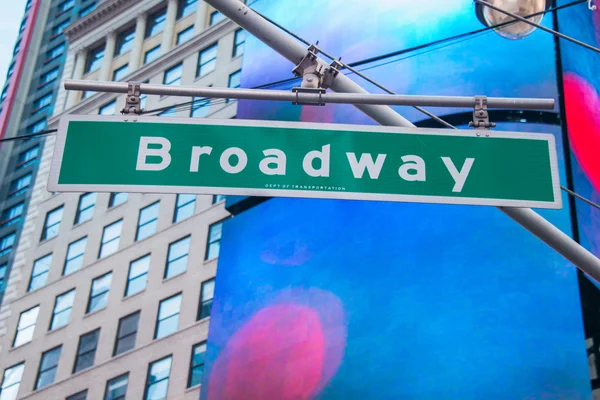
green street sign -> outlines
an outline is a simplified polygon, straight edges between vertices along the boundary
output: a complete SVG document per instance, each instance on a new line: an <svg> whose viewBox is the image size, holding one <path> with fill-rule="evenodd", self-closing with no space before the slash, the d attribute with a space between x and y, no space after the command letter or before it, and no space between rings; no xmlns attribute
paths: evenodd
<svg viewBox="0 0 600 400"><path fill-rule="evenodd" d="M58 192L104 192L186 193L372 200L548 208L561 208L561 201L554 135L492 131L426 129L288 122L138 117L136 122L126 122L123 117L66 116L60 122L47 190Z"/></svg>

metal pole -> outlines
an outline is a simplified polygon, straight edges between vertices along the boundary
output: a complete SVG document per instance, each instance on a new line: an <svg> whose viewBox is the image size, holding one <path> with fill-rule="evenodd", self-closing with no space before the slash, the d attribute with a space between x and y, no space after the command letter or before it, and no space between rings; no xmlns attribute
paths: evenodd
<svg viewBox="0 0 600 400"><path fill-rule="evenodd" d="M539 215L530 209L507 208L503 207L499 209L561 254L584 272L600 282L600 260L583 247ZM209 4L276 51L297 65L306 53L306 49L298 42L285 34L238 0L204 0ZM357 107L382 125L415 126L401 117L388 107L382 106L365 106ZM332 88L336 91L343 92L366 93L363 89L344 75L339 74L335 79Z"/></svg>
<svg viewBox="0 0 600 400"><path fill-rule="evenodd" d="M473 0L482 5L504 14L535 27L552 34L563 39L571 42L596 52L600 54L600 49L570 37L561 33L545 27L518 15L508 11L482 0Z"/></svg>
<svg viewBox="0 0 600 400"><path fill-rule="evenodd" d="M307 103L329 103L363 105L392 105L446 107L458 107L473 108L475 104L475 97L457 96L423 96L358 93L327 93L323 94L309 93L294 93L290 91L276 90L228 88L192 87L146 84L141 83L140 87L141 93L159 95L217 98L248 99L253 100L270 100ZM546 109L550 110L554 108L554 99L506 98L487 98L487 104L489 108L510 109L516 108L527 109ZM105 82L78 80L66 80L64 85L67 90L80 90L102 92L127 93L129 83L121 82Z"/></svg>

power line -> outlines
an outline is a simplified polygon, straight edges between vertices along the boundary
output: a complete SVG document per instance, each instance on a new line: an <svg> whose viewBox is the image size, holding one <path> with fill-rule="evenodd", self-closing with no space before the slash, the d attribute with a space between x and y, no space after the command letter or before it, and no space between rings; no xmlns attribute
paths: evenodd
<svg viewBox="0 0 600 400"><path fill-rule="evenodd" d="M592 201L578 194L563 186L559 187L567 193L572 196L582 201L595 208L600 209L600 205L595 203Z"/></svg>
<svg viewBox="0 0 600 400"><path fill-rule="evenodd" d="M0 143L4 142L13 141L24 139L28 139L36 137L44 136L57 132L57 129L49 129L51 130L46 130L38 132L33 134L23 135L12 137L0 139Z"/></svg>

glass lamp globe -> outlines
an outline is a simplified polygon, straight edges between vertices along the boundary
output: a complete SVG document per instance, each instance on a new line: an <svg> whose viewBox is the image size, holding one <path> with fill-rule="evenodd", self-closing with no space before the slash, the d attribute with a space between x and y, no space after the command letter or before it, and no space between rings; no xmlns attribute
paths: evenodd
<svg viewBox="0 0 600 400"><path fill-rule="evenodd" d="M536 13L545 11L547 7L547 0L486 0L488 3L522 17ZM500 27L494 29L496 33L508 39L514 40L521 39L527 36L536 29L534 26L519 21ZM513 17L494 10L482 4L482 15L484 22L487 26L492 26L512 21L514 21ZM532 22L540 24L544 14L540 14L536 16L527 19Z"/></svg>

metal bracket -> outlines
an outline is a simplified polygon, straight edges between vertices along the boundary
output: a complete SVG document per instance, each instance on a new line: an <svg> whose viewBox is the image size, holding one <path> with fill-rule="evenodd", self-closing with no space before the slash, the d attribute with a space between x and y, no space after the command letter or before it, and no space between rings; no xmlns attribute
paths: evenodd
<svg viewBox="0 0 600 400"><path fill-rule="evenodd" d="M328 66L321 64L317 59L317 55L319 51L317 45L310 45L307 50L307 53L297 66L296 65L292 71L295 76L304 78L303 79L301 87L305 88L315 89L322 88L326 89L332 86L333 81L338 74L343 65L340 61L335 60Z"/></svg>
<svg viewBox="0 0 600 400"><path fill-rule="evenodd" d="M597 10L597 7L594 3L593 5L593 0L588 0L588 6L589 10L593 11Z"/></svg>
<svg viewBox="0 0 600 400"><path fill-rule="evenodd" d="M141 109L141 102L140 97L141 93L140 84L141 83L131 82L128 85L128 90L125 107L121 111L122 114L129 114L131 113L139 115L143 114L145 110Z"/></svg>
<svg viewBox="0 0 600 400"><path fill-rule="evenodd" d="M326 89L331 87L335 78L339 73L343 65L340 60L333 60L328 68L327 67L323 73L321 83L321 87Z"/></svg>
<svg viewBox="0 0 600 400"><path fill-rule="evenodd" d="M296 94L296 100L291 103L297 105L325 106L325 102L322 101L322 95L326 93L326 89L322 88L312 88L296 87L292 88L292 92ZM319 94L319 98L317 102L303 102L299 100L299 93Z"/></svg>
<svg viewBox="0 0 600 400"><path fill-rule="evenodd" d="M489 115L487 107L487 96L475 96L475 103L473 115L473 121L469 123L469 127L473 127L476 129L489 129L497 126L495 123L489 121Z"/></svg>
<svg viewBox="0 0 600 400"><path fill-rule="evenodd" d="M296 77L303 77L306 73L310 72L314 72L317 68L319 64L318 65L317 58L318 50L316 46L311 44L307 49L307 53L297 66L296 65L292 71Z"/></svg>

